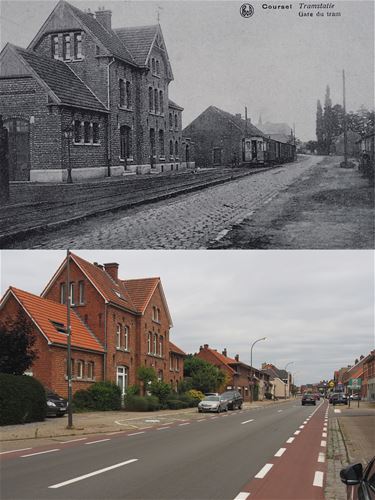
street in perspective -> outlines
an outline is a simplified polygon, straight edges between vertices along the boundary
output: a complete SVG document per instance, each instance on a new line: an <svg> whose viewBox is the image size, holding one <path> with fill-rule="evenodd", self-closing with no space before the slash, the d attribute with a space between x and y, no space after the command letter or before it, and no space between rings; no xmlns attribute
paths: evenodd
<svg viewBox="0 0 375 500"><path fill-rule="evenodd" d="M369 270L373 265L371 251L363 252L359 262L356 251L325 253L315 251L266 253L261 251L245 252L159 252L80 250L2 251L2 296L0 307L1 498L6 499L104 499L113 498L140 499L319 499L374 498L375 352L373 348L373 282Z"/></svg>

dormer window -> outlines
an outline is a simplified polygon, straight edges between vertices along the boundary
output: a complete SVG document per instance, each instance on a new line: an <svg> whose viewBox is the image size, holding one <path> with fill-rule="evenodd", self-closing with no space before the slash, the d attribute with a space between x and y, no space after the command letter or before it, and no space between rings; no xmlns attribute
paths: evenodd
<svg viewBox="0 0 375 500"><path fill-rule="evenodd" d="M64 324L63 323L51 320L52 325L54 326L58 333L67 334L67 330Z"/></svg>
<svg viewBox="0 0 375 500"><path fill-rule="evenodd" d="M65 34L64 36L63 34L63 59L66 60L70 60L71 58L71 39L69 34Z"/></svg>
<svg viewBox="0 0 375 500"><path fill-rule="evenodd" d="M152 58L152 73L155 73L156 71L156 65L155 60L156 59Z"/></svg>
<svg viewBox="0 0 375 500"><path fill-rule="evenodd" d="M80 33L78 33L74 35L74 58L77 59L81 59L82 57L82 34Z"/></svg>
<svg viewBox="0 0 375 500"><path fill-rule="evenodd" d="M51 46L52 56L54 59L59 59L59 42L58 37L57 35L53 35L52 38L51 42L52 42Z"/></svg>
<svg viewBox="0 0 375 500"><path fill-rule="evenodd" d="M156 74L159 75L160 73L160 64L158 59L156 62Z"/></svg>

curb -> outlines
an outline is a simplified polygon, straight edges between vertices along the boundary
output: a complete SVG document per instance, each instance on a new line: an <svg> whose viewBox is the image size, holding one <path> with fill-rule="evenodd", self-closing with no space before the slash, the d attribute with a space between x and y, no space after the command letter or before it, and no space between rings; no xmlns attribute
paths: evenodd
<svg viewBox="0 0 375 500"><path fill-rule="evenodd" d="M337 417L334 417L328 421L329 423L327 459L327 474L325 488L325 500L347 500L346 486L340 481L340 470L348 465L349 462L347 449L343 437Z"/></svg>

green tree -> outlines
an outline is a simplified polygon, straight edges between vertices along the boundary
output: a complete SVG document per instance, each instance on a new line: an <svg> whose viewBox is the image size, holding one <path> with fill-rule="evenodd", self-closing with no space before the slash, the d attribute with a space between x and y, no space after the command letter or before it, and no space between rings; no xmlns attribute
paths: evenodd
<svg viewBox="0 0 375 500"><path fill-rule="evenodd" d="M8 320L0 324L0 372L15 375L22 375L26 370L30 368L35 359L37 359L37 354L33 349L36 339L32 323L25 314L20 312L15 320Z"/></svg>
<svg viewBox="0 0 375 500"><path fill-rule="evenodd" d="M333 137L333 123L332 102L330 96L330 88L327 84L325 98L323 120L323 126L324 136L323 134L324 150L325 154L330 154L331 148Z"/></svg>
<svg viewBox="0 0 375 500"><path fill-rule="evenodd" d="M149 385L157 380L157 376L155 371L152 367L140 366L137 370L137 377L140 382L142 382L143 386L143 393L145 393L148 388Z"/></svg>
<svg viewBox="0 0 375 500"><path fill-rule="evenodd" d="M316 128L317 146L318 154L322 153L324 149L324 131L323 116L323 112L320 100L317 101L316 123Z"/></svg>
<svg viewBox="0 0 375 500"><path fill-rule="evenodd" d="M219 368L195 356L190 355L185 359L184 366L184 376L190 378L192 387L193 388L202 392L214 392L218 391L220 387L224 385L225 381L225 375Z"/></svg>
<svg viewBox="0 0 375 500"><path fill-rule="evenodd" d="M157 397L162 405L165 405L168 398L171 394L172 393L172 389L170 385L162 381L153 381L150 386L150 391L152 395Z"/></svg>

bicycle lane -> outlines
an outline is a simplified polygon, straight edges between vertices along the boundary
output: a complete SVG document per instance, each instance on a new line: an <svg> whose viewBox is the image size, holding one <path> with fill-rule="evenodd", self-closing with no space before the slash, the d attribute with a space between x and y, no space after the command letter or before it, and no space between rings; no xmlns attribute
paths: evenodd
<svg viewBox="0 0 375 500"><path fill-rule="evenodd" d="M236 496L235 500L246 500L249 496L253 499L260 500L324 500L324 484L326 473L327 430L328 416L328 402L324 401L313 413L308 415L301 426L295 431L275 454L250 481L241 488L241 492Z"/></svg>

